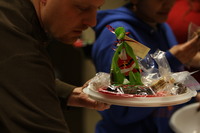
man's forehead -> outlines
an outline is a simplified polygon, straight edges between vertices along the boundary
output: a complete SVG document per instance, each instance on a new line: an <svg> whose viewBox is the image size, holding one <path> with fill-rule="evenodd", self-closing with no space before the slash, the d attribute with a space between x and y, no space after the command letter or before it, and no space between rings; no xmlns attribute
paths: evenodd
<svg viewBox="0 0 200 133"><path fill-rule="evenodd" d="M89 5L94 6L98 6L96 7L102 6L105 2L105 0L73 0L74 2L78 4L78 3L81 4Z"/></svg>

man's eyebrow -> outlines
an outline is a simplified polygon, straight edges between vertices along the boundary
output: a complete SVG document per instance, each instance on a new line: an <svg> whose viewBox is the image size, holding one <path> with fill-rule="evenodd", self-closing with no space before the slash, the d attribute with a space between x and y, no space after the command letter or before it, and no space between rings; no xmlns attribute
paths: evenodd
<svg viewBox="0 0 200 133"><path fill-rule="evenodd" d="M105 0L96 0L98 1L102 1L98 6L97 8L99 9L105 4Z"/></svg>

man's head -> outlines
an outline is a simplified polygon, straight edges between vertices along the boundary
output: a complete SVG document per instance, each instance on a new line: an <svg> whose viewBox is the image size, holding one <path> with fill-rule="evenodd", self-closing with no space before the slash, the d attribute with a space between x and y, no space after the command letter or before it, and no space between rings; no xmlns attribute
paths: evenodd
<svg viewBox="0 0 200 133"><path fill-rule="evenodd" d="M156 24L158 23L162 23L166 21L169 13L176 0L131 0L132 4L136 6L137 10L136 9L135 13L139 18L148 23Z"/></svg>
<svg viewBox="0 0 200 133"><path fill-rule="evenodd" d="M88 28L96 25L96 12L100 6L104 3L104 0L32 0L33 4L36 9L38 17L40 21L41 25L44 29L47 32L52 36L57 39L63 42L63 43L72 44L81 35L82 31Z"/></svg>

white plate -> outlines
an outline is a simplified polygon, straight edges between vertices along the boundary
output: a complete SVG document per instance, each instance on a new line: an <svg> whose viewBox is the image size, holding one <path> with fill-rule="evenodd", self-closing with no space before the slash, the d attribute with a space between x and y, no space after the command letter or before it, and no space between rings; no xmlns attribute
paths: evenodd
<svg viewBox="0 0 200 133"><path fill-rule="evenodd" d="M125 106L140 107L155 107L166 106L175 105L187 102L188 101L193 97L197 95L197 94L196 90L187 89L187 92L183 94L171 96L161 97L136 97L132 98L115 96L115 95L104 94L94 90L88 86L89 87L84 88L84 93L88 94L92 99L96 100L110 104L117 105Z"/></svg>
<svg viewBox="0 0 200 133"><path fill-rule="evenodd" d="M197 108L198 108L200 103L198 102L199 103L194 103L183 107L175 112L172 116L170 120L170 124L171 128L175 131L173 132L180 133L200 133L200 111L198 112L197 113Z"/></svg>

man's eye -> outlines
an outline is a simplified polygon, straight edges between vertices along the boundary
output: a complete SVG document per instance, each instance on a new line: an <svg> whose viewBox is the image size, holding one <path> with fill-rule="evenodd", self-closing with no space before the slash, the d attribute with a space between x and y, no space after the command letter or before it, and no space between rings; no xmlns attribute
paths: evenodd
<svg viewBox="0 0 200 133"><path fill-rule="evenodd" d="M78 8L82 11L86 10L86 8Z"/></svg>
<svg viewBox="0 0 200 133"><path fill-rule="evenodd" d="M78 6L79 10L84 11L88 9L87 7L79 7Z"/></svg>

